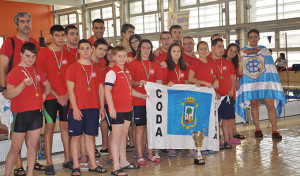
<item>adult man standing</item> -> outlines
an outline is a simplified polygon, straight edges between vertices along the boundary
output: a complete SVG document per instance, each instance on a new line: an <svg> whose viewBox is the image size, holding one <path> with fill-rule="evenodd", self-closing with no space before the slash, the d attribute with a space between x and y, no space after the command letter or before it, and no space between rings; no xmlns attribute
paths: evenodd
<svg viewBox="0 0 300 176"><path fill-rule="evenodd" d="M65 33L67 42L63 47L69 51L73 56L74 59L77 60L81 57L79 56L78 51L78 46L79 36L79 32L76 26L72 25L69 25L65 27Z"/></svg>
<svg viewBox="0 0 300 176"><path fill-rule="evenodd" d="M184 36L183 43L184 50L183 51L183 55L185 62L189 65L191 65L194 60L197 59L197 58L194 53L194 46L195 44L193 38L190 36L186 36L185 38Z"/></svg>
<svg viewBox="0 0 300 176"><path fill-rule="evenodd" d="M248 39L249 45L241 49L241 54L243 58L243 75L240 81L240 88L237 92L236 105L235 109L240 116L245 117L245 110L243 109L245 105L245 101L250 100L251 104L251 113L256 129L255 133L255 137L263 137L263 134L259 124L259 109L260 99L264 99L263 100L266 106L268 112L268 116L272 126L272 137L275 139L281 139L282 137L277 130L277 117L280 117L282 110L282 108L286 102L285 96L283 91L273 59L269 50L264 46L258 45L259 39L259 31L256 29L251 29L248 33Z"/></svg>
<svg viewBox="0 0 300 176"><path fill-rule="evenodd" d="M46 175L54 175L55 171L53 165L51 156L52 150L53 135L54 131L57 114L57 111L59 111L59 115L61 134L61 138L63 143L64 149L65 161L62 167L73 169L73 164L70 160L70 140L68 128L68 121L67 116L69 108L69 104L66 84L65 80L66 70L69 65L75 62L75 60L71 54L71 53L62 47L64 43L65 39L65 35L64 28L60 25L55 25L50 28L50 31L52 42L49 46L46 47L41 50L37 57L36 66L42 70L46 75L48 79L52 86L51 92L47 97L44 103L44 113L46 125L45 126L44 139L46 159L46 164L47 166L45 172Z"/></svg>
<svg viewBox="0 0 300 176"><path fill-rule="evenodd" d="M172 40L171 33L167 31L165 31L161 33L160 38L161 47L161 51L158 56L154 55L154 59L160 63L165 62L166 62L167 54L169 47L172 44Z"/></svg>
<svg viewBox="0 0 300 176"><path fill-rule="evenodd" d="M182 40L182 34L183 30L181 26L179 25L172 25L169 30L171 34L172 38L172 41L175 43L181 44L180 45L183 49Z"/></svg>
<svg viewBox="0 0 300 176"><path fill-rule="evenodd" d="M92 26L92 30L94 34L94 35L91 36L88 40L91 42L92 46L93 46L96 40L100 38L103 38L104 40L104 34L105 30L104 21L102 19L96 18L98 19L93 20L92 24L93 28ZM105 39L109 45L110 47L111 45L111 43L109 41Z"/></svg>
<svg viewBox="0 0 300 176"><path fill-rule="evenodd" d="M14 68L16 66L21 62L21 46L25 43L31 42L35 44L37 51L40 51L40 47L37 41L29 36L30 33L32 28L32 24L31 15L27 12L19 12L15 14L14 18L14 22L17 30L17 34L14 36L5 40L0 50L0 86L5 90L2 92L4 97L7 98L6 90L6 76L10 70ZM17 175L21 175L25 174L25 172L22 165L22 161L19 153L17 160L14 173ZM36 163L34 169L39 170L44 170L45 166L40 165L39 163Z"/></svg>

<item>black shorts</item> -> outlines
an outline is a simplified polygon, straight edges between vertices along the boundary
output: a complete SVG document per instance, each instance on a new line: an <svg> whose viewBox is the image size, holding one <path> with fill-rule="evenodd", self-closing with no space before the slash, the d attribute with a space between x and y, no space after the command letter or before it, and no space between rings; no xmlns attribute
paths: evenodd
<svg viewBox="0 0 300 176"><path fill-rule="evenodd" d="M84 109L80 110L83 116L82 117L81 116L82 120L75 120L73 116L73 109L70 109L68 116L68 122L69 132L69 136L79 136L83 134L83 133L89 135L93 136L97 136L98 135L99 123L99 109L95 108L91 108L93 109Z"/></svg>
<svg viewBox="0 0 300 176"><path fill-rule="evenodd" d="M134 112L133 110L134 114L134 121L133 121L136 125L137 126L145 126L147 122L146 113L146 106L133 106Z"/></svg>
<svg viewBox="0 0 300 176"><path fill-rule="evenodd" d="M105 111L105 119L107 124L110 131L112 130L111 123L112 118L110 116L108 109L108 105L106 104L104 105Z"/></svg>
<svg viewBox="0 0 300 176"><path fill-rule="evenodd" d="M131 123L133 115L132 111L129 112L119 113L117 113L117 115L116 119L114 119L112 118L111 124L124 124L125 119L126 121L130 121Z"/></svg>
<svg viewBox="0 0 300 176"><path fill-rule="evenodd" d="M12 132L26 133L27 131L31 131L36 130L43 127L43 115L41 110L31 110L33 111L28 111L17 113L13 113L13 121Z"/></svg>
<svg viewBox="0 0 300 176"><path fill-rule="evenodd" d="M229 99L227 102L228 96L226 96L222 101L218 109L218 117L219 121L222 119L233 119L235 118L234 101L233 97L229 97Z"/></svg>
<svg viewBox="0 0 300 176"><path fill-rule="evenodd" d="M64 106L60 105L57 101L57 99L52 99L54 100L45 100L44 105L44 111L45 123L49 124L52 123L56 123L57 111L59 111L59 120L62 121L66 122L68 121L67 114L68 116L69 106L69 100L66 106Z"/></svg>

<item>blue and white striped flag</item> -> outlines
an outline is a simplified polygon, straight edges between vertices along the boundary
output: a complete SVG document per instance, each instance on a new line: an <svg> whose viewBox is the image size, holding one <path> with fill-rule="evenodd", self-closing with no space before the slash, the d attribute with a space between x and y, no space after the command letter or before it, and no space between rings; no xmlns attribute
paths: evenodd
<svg viewBox="0 0 300 176"><path fill-rule="evenodd" d="M236 98L235 109L236 113L242 117L245 122L246 120L246 114L245 109L247 101L252 100L269 98L274 99L274 103L276 108L277 116L279 118L282 112L282 108L285 104L286 100L276 68L274 62L273 58L271 54L267 48L261 45L255 48L247 47L241 48L243 60L243 75L240 81L240 88L236 94Z"/></svg>

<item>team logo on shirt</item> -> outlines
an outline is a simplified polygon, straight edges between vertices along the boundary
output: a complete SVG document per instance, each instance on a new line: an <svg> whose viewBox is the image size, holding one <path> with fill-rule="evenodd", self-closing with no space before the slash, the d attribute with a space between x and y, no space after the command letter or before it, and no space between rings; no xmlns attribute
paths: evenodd
<svg viewBox="0 0 300 176"><path fill-rule="evenodd" d="M260 55L248 57L246 57L246 59L244 63L244 71L245 75L255 80L261 76L266 70L265 66L265 62L266 58L261 54Z"/></svg>
<svg viewBox="0 0 300 176"><path fill-rule="evenodd" d="M227 70L227 67L225 66L223 66L223 70Z"/></svg>
<svg viewBox="0 0 300 176"><path fill-rule="evenodd" d="M62 59L62 64L64 64L64 65L68 63L66 59L64 59L63 61Z"/></svg>
<svg viewBox="0 0 300 176"><path fill-rule="evenodd" d="M41 81L41 76L39 75L36 76L37 81Z"/></svg>
<svg viewBox="0 0 300 176"><path fill-rule="evenodd" d="M181 122L182 126L186 128L187 129L191 128L196 126L196 112L198 105L197 103L194 103L198 100L193 97L192 97L183 98L186 100L181 103L181 104L183 107L184 112L182 113L182 117Z"/></svg>
<svg viewBox="0 0 300 176"><path fill-rule="evenodd" d="M184 76L184 73L181 73L180 76L182 78L184 78L185 74Z"/></svg>
<svg viewBox="0 0 300 176"><path fill-rule="evenodd" d="M155 73L154 69L151 69L150 72L150 74L154 74Z"/></svg>
<svg viewBox="0 0 300 176"><path fill-rule="evenodd" d="M96 77L96 73L94 72L92 72L91 77Z"/></svg>
<svg viewBox="0 0 300 176"><path fill-rule="evenodd" d="M210 71L211 76L212 75L214 74L213 69L210 70Z"/></svg>

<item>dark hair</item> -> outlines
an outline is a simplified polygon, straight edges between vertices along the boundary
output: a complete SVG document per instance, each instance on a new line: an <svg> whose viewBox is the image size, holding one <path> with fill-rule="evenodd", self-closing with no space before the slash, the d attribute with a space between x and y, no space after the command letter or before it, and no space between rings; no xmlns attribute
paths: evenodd
<svg viewBox="0 0 300 176"><path fill-rule="evenodd" d="M204 41L200 41L197 45L197 51L201 43L202 44L206 44L208 48L208 43Z"/></svg>
<svg viewBox="0 0 300 176"><path fill-rule="evenodd" d="M178 43L172 43L169 48L168 51L166 62L167 64L168 70L174 70L176 65L172 58L171 53L171 49L176 46L178 46L180 48L181 54L181 55L178 62L180 70L186 70L186 65L184 60L183 53L181 47Z"/></svg>
<svg viewBox="0 0 300 176"><path fill-rule="evenodd" d="M213 37L218 36L222 36L219 34L213 34L211 37L211 43L213 38Z"/></svg>
<svg viewBox="0 0 300 176"><path fill-rule="evenodd" d="M190 36L186 36L182 39L184 40L187 39L191 39L195 40Z"/></svg>
<svg viewBox="0 0 300 176"><path fill-rule="evenodd" d="M50 34L53 35L55 31L64 31L64 27L60 25L53 25L50 29Z"/></svg>
<svg viewBox="0 0 300 176"><path fill-rule="evenodd" d="M247 37L248 36L249 38L250 33L256 33L258 36L259 38L260 35L258 30L256 29L251 29L248 33Z"/></svg>
<svg viewBox="0 0 300 176"><path fill-rule="evenodd" d="M104 24L104 20L98 18L94 20L93 20L92 24L93 28L95 23L100 23Z"/></svg>
<svg viewBox="0 0 300 176"><path fill-rule="evenodd" d="M29 43L24 43L21 48L21 52L22 54L26 51L24 50L27 50L35 54L37 54L37 49L34 43L28 42Z"/></svg>
<svg viewBox="0 0 300 176"><path fill-rule="evenodd" d="M135 38L139 40L140 43L142 39L142 37L141 36L137 34L134 34L130 36L129 40L129 44L132 51L132 56L135 57L137 53L132 46L131 41L131 40Z"/></svg>
<svg viewBox="0 0 300 176"><path fill-rule="evenodd" d="M21 17L23 17L28 16L31 21L31 15L27 12L19 12L15 14L14 19L14 23L18 26L20 16Z"/></svg>
<svg viewBox="0 0 300 176"><path fill-rule="evenodd" d="M121 28L121 36L122 34L122 33L126 33L126 31L130 28L135 29L135 27L131 24L123 24Z"/></svg>
<svg viewBox="0 0 300 176"><path fill-rule="evenodd" d="M235 46L236 48L237 46L237 52L241 51L240 50L240 48L236 43L233 43L229 44L225 53L223 56L225 58L227 58L227 55L230 48ZM239 65L239 61L238 54L235 54L237 55L233 58L232 59L232 63L234 64L234 68L237 69Z"/></svg>
<svg viewBox="0 0 300 176"><path fill-rule="evenodd" d="M80 41L79 39L78 45L78 49L79 49L81 44L86 43L88 43L92 48L92 45L90 41L86 39L81 39Z"/></svg>
<svg viewBox="0 0 300 176"><path fill-rule="evenodd" d="M286 59L285 56L285 54L284 53L280 53L280 57L281 55L282 59Z"/></svg>
<svg viewBox="0 0 300 176"><path fill-rule="evenodd" d="M74 25L67 25L64 30L65 31L65 35L67 35L69 30L71 29L75 29L78 30L78 28Z"/></svg>
<svg viewBox="0 0 300 176"><path fill-rule="evenodd" d="M114 47L112 50L113 55L114 55L118 54L116 53L120 51L125 51L126 54L126 50L125 47L119 45L119 46Z"/></svg>
<svg viewBox="0 0 300 176"><path fill-rule="evenodd" d="M152 52L153 46L151 41L147 39L143 39L138 46L137 59L141 61L142 60L141 55L141 47L143 43L149 43L151 45L151 49L150 54L148 59L150 60L148 61L152 61L154 59L153 54L153 50Z"/></svg>
<svg viewBox="0 0 300 176"><path fill-rule="evenodd" d="M172 30L175 29L181 29L183 28L179 25L172 25L169 30L170 33L172 33Z"/></svg>
<svg viewBox="0 0 300 176"><path fill-rule="evenodd" d="M109 64L109 60L108 62L107 55L108 51L113 50L115 48L112 46L108 46L108 48L106 54L104 58L106 62L106 66L110 65Z"/></svg>
<svg viewBox="0 0 300 176"><path fill-rule="evenodd" d="M160 39L161 39L163 34L170 34L170 35L172 34L168 31L165 31L160 34Z"/></svg>
<svg viewBox="0 0 300 176"><path fill-rule="evenodd" d="M217 42L223 42L223 39L219 38L218 38L214 40L213 40L211 44L211 46L216 46L217 44Z"/></svg>
<svg viewBox="0 0 300 176"><path fill-rule="evenodd" d="M268 49L270 52L272 55L272 49Z"/></svg>
<svg viewBox="0 0 300 176"><path fill-rule="evenodd" d="M97 46L101 44L108 46L108 44L106 40L102 38L100 38L96 40L94 44L95 48L99 47Z"/></svg>

